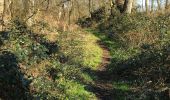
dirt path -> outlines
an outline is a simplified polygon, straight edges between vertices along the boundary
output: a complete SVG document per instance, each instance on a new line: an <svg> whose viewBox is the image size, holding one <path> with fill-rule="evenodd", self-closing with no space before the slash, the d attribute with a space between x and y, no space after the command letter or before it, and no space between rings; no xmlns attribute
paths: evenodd
<svg viewBox="0 0 170 100"><path fill-rule="evenodd" d="M100 65L98 70L102 71L106 71L108 66L111 62L111 58L110 51L107 46L106 46L101 42L99 40L98 45L102 48L103 52L102 57L102 61Z"/></svg>
<svg viewBox="0 0 170 100"><path fill-rule="evenodd" d="M101 63L99 66L98 70L97 70L95 75L97 76L97 80L95 80L95 84L91 86L91 91L96 95L99 100L112 100L113 96L112 98L113 90L112 92L113 88L111 82L111 78L109 74L107 69L109 65L111 62L111 58L109 49L101 42L98 42L98 44L103 50L102 62Z"/></svg>

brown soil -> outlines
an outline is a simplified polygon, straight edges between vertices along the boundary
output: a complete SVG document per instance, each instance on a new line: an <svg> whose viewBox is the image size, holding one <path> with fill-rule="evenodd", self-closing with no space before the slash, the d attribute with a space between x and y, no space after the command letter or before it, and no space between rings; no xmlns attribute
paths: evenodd
<svg viewBox="0 0 170 100"><path fill-rule="evenodd" d="M101 64L100 64L98 69L95 73L97 77L97 80L96 80L94 85L90 86L92 92L96 95L99 100L112 100L113 96L112 98L113 94L112 96L113 91L112 93L113 88L111 83L111 79L112 79L108 72L107 73L108 66L111 62L111 58L109 50L102 42L98 42L99 46L103 49L103 53L102 60Z"/></svg>

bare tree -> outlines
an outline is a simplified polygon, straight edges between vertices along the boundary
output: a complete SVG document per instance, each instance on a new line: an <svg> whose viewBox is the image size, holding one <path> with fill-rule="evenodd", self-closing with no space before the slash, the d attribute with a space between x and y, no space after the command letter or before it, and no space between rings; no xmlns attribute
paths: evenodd
<svg viewBox="0 0 170 100"><path fill-rule="evenodd" d="M1 2L0 0L0 14L1 20L0 18L1 31L3 31L4 21L4 19L5 13L4 13L6 5L4 4L6 4L5 1L6 0L2 0Z"/></svg>
<svg viewBox="0 0 170 100"><path fill-rule="evenodd" d="M166 0L165 5L165 9L168 9L169 5L169 0Z"/></svg>
<svg viewBox="0 0 170 100"><path fill-rule="evenodd" d="M151 10L153 13L154 9L154 0L151 0Z"/></svg>
<svg viewBox="0 0 170 100"><path fill-rule="evenodd" d="M133 0L133 4L132 7L135 8L137 3L137 0Z"/></svg>
<svg viewBox="0 0 170 100"><path fill-rule="evenodd" d="M68 22L70 26L71 23L71 16L73 12L74 8L74 1L72 0L70 0L70 4L69 17L69 21Z"/></svg>
<svg viewBox="0 0 170 100"><path fill-rule="evenodd" d="M142 11L144 11L144 0L142 0L142 6L141 4L142 8Z"/></svg>
<svg viewBox="0 0 170 100"><path fill-rule="evenodd" d="M145 0L145 7L147 14L149 11L149 9L148 0Z"/></svg>
<svg viewBox="0 0 170 100"><path fill-rule="evenodd" d="M124 5L125 1L123 0L116 0L116 4L118 9L119 9L120 12L123 12L124 10Z"/></svg>
<svg viewBox="0 0 170 100"><path fill-rule="evenodd" d="M161 7L160 0L157 0L158 10L161 10Z"/></svg>
<svg viewBox="0 0 170 100"><path fill-rule="evenodd" d="M133 0L125 0L124 7L124 12L130 14L132 10L133 2Z"/></svg>
<svg viewBox="0 0 170 100"><path fill-rule="evenodd" d="M110 14L113 16L115 12L115 7L116 3L115 0L110 0Z"/></svg>
<svg viewBox="0 0 170 100"><path fill-rule="evenodd" d="M91 18L92 8L92 0L89 0L89 12Z"/></svg>

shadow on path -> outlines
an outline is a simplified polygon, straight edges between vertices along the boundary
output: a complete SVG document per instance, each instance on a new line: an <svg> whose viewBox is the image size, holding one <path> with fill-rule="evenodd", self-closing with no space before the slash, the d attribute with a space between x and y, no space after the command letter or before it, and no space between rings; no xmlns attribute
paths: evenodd
<svg viewBox="0 0 170 100"><path fill-rule="evenodd" d="M31 96L29 92L28 85L29 87L29 80L28 80L24 78L24 74L20 71L20 69L18 65L18 61L16 56L12 53L8 51L0 51L0 99L5 100L27 100L29 96Z"/></svg>
<svg viewBox="0 0 170 100"><path fill-rule="evenodd" d="M93 70L89 68L90 69L85 69L85 71L89 73L92 77L92 75L97 77L96 78L95 80L94 78L95 83L93 84L87 84L89 85L85 88L88 90L92 92L96 95L98 99L107 100L109 100L113 98L114 91L110 80L112 79L109 72L108 71L107 67L108 67L111 62L111 58L109 50L101 41L98 41L98 45L102 48L103 52L102 57L102 61L100 65L99 65L97 70Z"/></svg>
<svg viewBox="0 0 170 100"><path fill-rule="evenodd" d="M125 99L132 100L169 100L170 98L170 88L168 84L170 84L170 54L168 50L169 46L168 48L160 49L152 47L149 48L144 50L140 49L142 51L134 55L131 55L128 59L122 60L124 59L113 58L110 56L110 52L108 48L108 47L112 46L111 47L116 50L122 47L120 47L114 44L114 40L113 42L107 39L107 37L103 37L103 35L97 34L96 36L100 38L102 42L98 42L98 43L103 50L103 57L102 62L99 67L98 70L86 69L85 71L89 73L89 75L94 77L95 76L94 80L94 84L87 84L86 90L93 92L97 96L99 100L127 100Z"/></svg>

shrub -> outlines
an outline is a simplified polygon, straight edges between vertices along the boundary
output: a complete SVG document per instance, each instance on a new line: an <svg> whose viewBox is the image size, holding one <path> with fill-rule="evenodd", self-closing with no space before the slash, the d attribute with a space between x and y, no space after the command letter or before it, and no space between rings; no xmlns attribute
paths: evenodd
<svg viewBox="0 0 170 100"><path fill-rule="evenodd" d="M106 10L105 9L107 8L104 7L102 7L92 12L90 17L83 17L79 19L78 18L77 24L81 26L82 27L91 27L96 26L94 25L99 23L97 22L100 22L106 19L107 17Z"/></svg>
<svg viewBox="0 0 170 100"><path fill-rule="evenodd" d="M168 15L153 16L155 17L144 15L146 14L139 13L135 13L137 14L127 15L122 15L111 17L107 20L104 22L100 24L98 28L102 31L106 31L105 32L110 34L107 35L112 37L111 38L116 40L127 47L128 46L133 48L138 47L138 48L143 44L152 44L158 42L158 41L163 39L167 33L170 27L169 15L167 14Z"/></svg>
<svg viewBox="0 0 170 100"><path fill-rule="evenodd" d="M101 61L102 52L101 48L97 44L98 38L88 33L83 32L79 31L75 32L62 32L55 37L56 39L55 41L51 41L42 35L37 34L33 33L33 31L28 28L26 24L17 20L15 20L9 24L9 28L7 33L0 34L0 38L2 39L1 49L9 51L16 56L17 60L16 66L17 64L18 70L22 72L16 74L25 78L21 78L21 83L20 85L24 87L25 85L29 87L27 92L31 91L30 92L31 97L24 92L24 96L28 97L28 99L86 99L96 99L94 94L91 93L86 90L84 83L88 83L93 81L88 74L83 72L84 69L88 67L93 69L97 68ZM43 25L43 28L47 26ZM14 94L15 96L18 94Z"/></svg>
<svg viewBox="0 0 170 100"><path fill-rule="evenodd" d="M23 24L17 21L13 21L15 22L12 25L12 26L7 35L8 39L4 41L4 43L5 45L1 48L6 49L7 49L11 51L18 57L19 61L26 64L26 65L35 63L39 62L40 59L45 59L47 57L47 53L45 53L49 50L43 45L42 45L36 41L34 37L26 27L27 26L21 25Z"/></svg>

